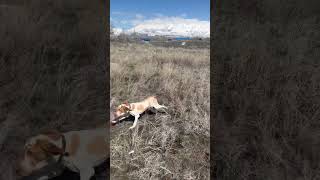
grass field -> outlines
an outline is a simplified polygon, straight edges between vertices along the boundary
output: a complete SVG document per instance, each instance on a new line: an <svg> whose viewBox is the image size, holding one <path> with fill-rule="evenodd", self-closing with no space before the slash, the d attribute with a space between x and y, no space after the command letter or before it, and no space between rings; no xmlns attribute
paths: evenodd
<svg viewBox="0 0 320 180"><path fill-rule="evenodd" d="M159 98L159 103L168 106L170 110L168 114L158 113L154 115L146 115L142 117L134 131L127 129L132 125L132 121L119 124L111 128L111 140L110 144L111 158L111 179L209 179L209 117L210 113L209 82L209 67L210 63L209 56L209 49L192 49L157 47L148 44L144 45L139 44L125 44L112 42L110 51L111 59L111 97L112 101L111 110L114 110L115 106L126 100L130 102L140 101L150 95L155 95ZM131 150L135 150L133 154L128 154Z"/></svg>
<svg viewBox="0 0 320 180"><path fill-rule="evenodd" d="M46 129L56 129L63 132L74 130L88 129L93 128L106 122L106 106L107 92L106 71L105 32L102 22L104 10L102 2L66 1L61 0L53 1L34 0L27 3L23 1L12 1L0 4L0 21L3 22L0 28L0 154L0 179L10 180L15 179L16 160L18 155L22 153L26 139L37 134Z"/></svg>
<svg viewBox="0 0 320 180"><path fill-rule="evenodd" d="M320 120L320 105L319 86L320 82L319 45L320 40L319 21L319 1L311 1L307 3L300 1L280 1L252 0L248 1L230 0L216 3L215 16L211 16L214 21L212 52L212 58L214 59L213 70L214 111L212 111L214 127L212 140L214 151L212 162L215 172L215 179L224 180L237 179L246 180L283 180L320 179Z"/></svg>

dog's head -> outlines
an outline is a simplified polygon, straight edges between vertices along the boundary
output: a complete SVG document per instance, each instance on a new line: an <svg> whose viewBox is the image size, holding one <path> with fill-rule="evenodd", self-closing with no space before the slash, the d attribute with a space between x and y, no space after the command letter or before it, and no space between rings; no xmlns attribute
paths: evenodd
<svg viewBox="0 0 320 180"><path fill-rule="evenodd" d="M54 144L50 137L43 135L39 135L28 140L26 144L25 145L23 155L18 160L18 166L16 170L17 175L20 176L25 176L29 175L33 172L47 165L48 163L49 158L56 155L61 155L65 152L64 151L63 149Z"/></svg>
<svg viewBox="0 0 320 180"><path fill-rule="evenodd" d="M128 102L126 102L122 104L117 107L115 113L115 118L116 118L130 111L131 111L130 106Z"/></svg>

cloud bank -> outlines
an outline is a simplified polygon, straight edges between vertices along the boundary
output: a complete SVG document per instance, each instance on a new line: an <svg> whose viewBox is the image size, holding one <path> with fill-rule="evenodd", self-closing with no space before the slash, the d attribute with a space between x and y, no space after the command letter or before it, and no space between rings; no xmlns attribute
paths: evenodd
<svg viewBox="0 0 320 180"><path fill-rule="evenodd" d="M131 33L135 32L138 33L147 34L151 36L157 35L172 36L198 37L210 37L210 22L208 21L203 21L196 19L188 19L181 17L159 17L154 19L144 20L141 18L132 20L131 23L134 24L134 27L128 30L127 29L127 33Z"/></svg>
<svg viewBox="0 0 320 180"><path fill-rule="evenodd" d="M114 28L112 29L115 36L117 36L121 34L122 32L123 34L123 29L119 28Z"/></svg>

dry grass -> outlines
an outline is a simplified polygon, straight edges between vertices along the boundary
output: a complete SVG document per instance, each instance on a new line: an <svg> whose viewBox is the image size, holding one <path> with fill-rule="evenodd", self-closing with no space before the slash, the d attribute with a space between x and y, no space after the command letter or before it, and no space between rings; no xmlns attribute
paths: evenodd
<svg viewBox="0 0 320 180"><path fill-rule="evenodd" d="M22 152L25 140L45 129L53 128L63 132L72 130L89 129L105 122L106 118L106 103L107 95L105 78L106 80L105 38L104 27L102 23L103 11L101 2L89 3L82 1L65 1L61 0L53 1L33 0L27 3L20 1L11 1L7 3L1 3L0 10L0 19L1 23L0 30L0 120L0 168L0 179L15 179L15 166L17 155Z"/></svg>
<svg viewBox="0 0 320 180"><path fill-rule="evenodd" d="M319 12L312 11L315 7L319 10L319 5L297 1L267 1L253 0L247 1L220 1L215 12L219 12L214 18L214 31L211 36L214 40L212 44L214 64L214 102L215 112L213 133L214 139L214 152L212 160L215 172L215 179L224 180L234 179L249 180L275 180L290 179L294 180L309 179L320 179L320 122L320 105L319 86L320 82L319 45L320 34L319 27Z"/></svg>
<svg viewBox="0 0 320 180"><path fill-rule="evenodd" d="M190 49L157 47L150 45L127 44L115 43L111 45L111 96L114 102L112 108L125 100L132 102L139 101L150 95L157 95L160 104L164 104L170 108L169 114L159 113L155 115L146 115L141 118L136 129L132 131L128 129L132 124L132 122L128 122L117 125L111 129L111 141L110 145L111 153L111 179L209 179L209 115L210 111L209 80L209 49ZM131 150L135 150L133 155L128 154Z"/></svg>

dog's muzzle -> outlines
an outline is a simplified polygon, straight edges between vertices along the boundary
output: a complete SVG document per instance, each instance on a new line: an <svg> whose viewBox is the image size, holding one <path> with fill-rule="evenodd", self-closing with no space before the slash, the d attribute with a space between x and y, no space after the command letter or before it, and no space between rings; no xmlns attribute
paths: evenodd
<svg viewBox="0 0 320 180"><path fill-rule="evenodd" d="M119 116L114 116L116 117L112 120L111 121L111 125L113 126L119 123L120 123L126 119L130 118L131 117L133 116L128 112L126 113L125 113Z"/></svg>

